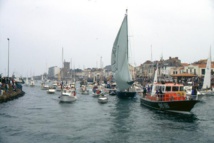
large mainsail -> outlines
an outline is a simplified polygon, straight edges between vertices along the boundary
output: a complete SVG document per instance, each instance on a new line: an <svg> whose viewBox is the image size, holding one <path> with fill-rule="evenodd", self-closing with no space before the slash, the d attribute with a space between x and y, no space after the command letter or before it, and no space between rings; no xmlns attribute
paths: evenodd
<svg viewBox="0 0 214 143"><path fill-rule="evenodd" d="M206 67L204 80L202 89L210 88L211 86L211 49L210 47L209 55L207 61Z"/></svg>
<svg viewBox="0 0 214 143"><path fill-rule="evenodd" d="M121 91L123 91L129 88L132 84L132 78L129 70L128 55L128 28L127 13L124 18L121 26L114 42L112 51L111 60L111 67L114 77L115 81L116 81L118 89Z"/></svg>

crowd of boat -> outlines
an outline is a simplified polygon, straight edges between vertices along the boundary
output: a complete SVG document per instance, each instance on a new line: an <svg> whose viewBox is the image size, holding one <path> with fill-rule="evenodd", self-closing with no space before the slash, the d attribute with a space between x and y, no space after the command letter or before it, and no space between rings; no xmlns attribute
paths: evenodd
<svg viewBox="0 0 214 143"><path fill-rule="evenodd" d="M134 96L127 93L127 95L121 97L120 92L116 83L117 82L112 82L108 81L106 84L97 82L88 82L84 80L76 82L68 81L62 81L52 80L54 81L46 80L41 80L39 84L41 90L46 90L47 94L54 94L57 92L61 94L58 98L60 103L71 103L77 100L77 93L83 95L89 95L93 97L97 98L99 103L108 103L108 96L116 96L119 98L131 99L135 98L140 97L141 105L154 109L164 111L174 112L181 113L189 113L196 103L200 102L203 96L214 95L214 92L211 90L198 90L191 85L187 85L185 86L181 83L158 81L155 75L153 83L149 83L143 87L139 82L134 82L130 88L134 94ZM29 83L26 78L25 86L35 87L35 81ZM158 70L155 71L158 72Z"/></svg>
<svg viewBox="0 0 214 143"><path fill-rule="evenodd" d="M140 96L140 101L143 106L157 110L180 113L190 113L193 107L199 102L200 102L203 96L214 95L214 93L210 82L211 78L210 56L208 60L202 89L198 89L194 82L190 83L184 86L183 82L174 81L158 80L158 64L155 73L153 82L142 85L135 81L133 79L130 73L128 59L128 28L128 17L126 13L113 45L111 59L111 68L113 77L113 81L108 81L106 84L99 82L88 83L85 79L79 82L80 87L78 92L75 86L79 85L75 82L59 81L53 81L50 87L48 82L42 79L41 80L41 90L47 90L47 94L53 94L58 91L61 92L59 98L59 102L66 102L71 103L77 100L76 92L85 95L91 95L98 98L98 103L108 103L108 95L117 95L118 98L123 99L131 99L136 98L136 94ZM33 87L35 84L32 78L29 82L27 77L24 85Z"/></svg>

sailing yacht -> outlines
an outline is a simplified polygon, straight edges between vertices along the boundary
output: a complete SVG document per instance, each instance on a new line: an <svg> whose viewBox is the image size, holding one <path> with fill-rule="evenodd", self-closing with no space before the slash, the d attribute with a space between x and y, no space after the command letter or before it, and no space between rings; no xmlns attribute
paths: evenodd
<svg viewBox="0 0 214 143"><path fill-rule="evenodd" d="M202 88L200 92L202 93L200 94L207 95L214 95L214 92L212 91L211 80L211 69L212 71L211 64L211 46L210 49L207 61L205 73L203 84Z"/></svg>
<svg viewBox="0 0 214 143"><path fill-rule="evenodd" d="M129 69L128 54L129 56L128 45L128 20L127 9L121 26L119 30L113 45L111 59L111 69L113 73L113 76L116 82L117 86L117 96L120 98L132 98L136 96L136 92L133 85L134 81L133 82L132 77Z"/></svg>
<svg viewBox="0 0 214 143"><path fill-rule="evenodd" d="M29 84L28 77L26 77L25 84L27 87Z"/></svg>
<svg viewBox="0 0 214 143"><path fill-rule="evenodd" d="M31 87L35 86L35 83L33 77L31 77L30 84Z"/></svg>

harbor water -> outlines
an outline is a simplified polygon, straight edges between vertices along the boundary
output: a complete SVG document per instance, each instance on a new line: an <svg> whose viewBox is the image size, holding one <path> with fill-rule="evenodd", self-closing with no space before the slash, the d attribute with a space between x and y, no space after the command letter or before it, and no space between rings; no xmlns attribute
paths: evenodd
<svg viewBox="0 0 214 143"><path fill-rule="evenodd" d="M204 142L214 142L214 97L210 96L203 97L201 102L195 105L191 112L191 115L175 114L171 114L163 112L151 110L140 105L140 99L138 95L136 99L130 100L121 100L114 96L109 96L109 101L105 104L98 103L98 99L89 95L85 95L77 94L77 101L70 104L60 103L58 99L60 92L56 92L55 94L47 94L46 90L41 90L40 86L30 87L23 86L23 90L27 93L22 97L5 103L0 104L0 143L132 143L155 142Z"/></svg>

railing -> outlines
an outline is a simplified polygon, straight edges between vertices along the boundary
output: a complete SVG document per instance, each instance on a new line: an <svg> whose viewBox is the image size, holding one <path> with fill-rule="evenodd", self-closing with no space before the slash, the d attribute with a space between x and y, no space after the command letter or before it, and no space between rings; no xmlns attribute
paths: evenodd
<svg viewBox="0 0 214 143"><path fill-rule="evenodd" d="M151 100L154 101L179 101L186 100L186 97L184 92L170 92L172 93L157 94L154 96L146 96L146 98Z"/></svg>

